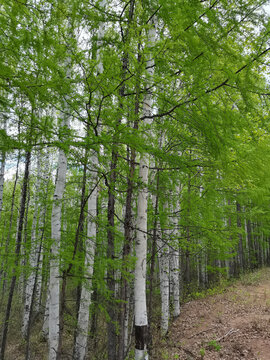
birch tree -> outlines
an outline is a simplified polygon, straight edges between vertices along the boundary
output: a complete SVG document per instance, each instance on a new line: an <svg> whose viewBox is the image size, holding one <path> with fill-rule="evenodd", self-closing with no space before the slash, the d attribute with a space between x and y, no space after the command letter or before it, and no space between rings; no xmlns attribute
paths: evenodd
<svg viewBox="0 0 270 360"><path fill-rule="evenodd" d="M0 165L1 163L0 168L0 218L1 220L1 216L3 201L3 195L4 179L5 167L6 155L4 151L1 152ZM8 120L4 119L3 126L3 130L6 131L7 127L7 121Z"/></svg>
<svg viewBox="0 0 270 360"><path fill-rule="evenodd" d="M135 360L148 360L147 341L148 322L147 315L146 288L146 265L147 243L147 223L148 183L149 163L150 159L148 154L142 154L140 159L139 172L139 178L141 185L138 192L137 215L137 219L136 226L137 230L135 242L135 253L136 257L134 290L135 312ZM150 24L150 28L148 32L148 41L147 48L149 52L147 55L148 59L146 64L148 79L146 80L151 81L154 73L153 63L154 64L152 51L151 49L154 44L156 35L156 18L153 18ZM151 120L147 117L152 114L153 108L153 101L152 94L148 93L144 96L143 105L143 115L145 118L145 123L150 126Z"/></svg>
<svg viewBox="0 0 270 360"><path fill-rule="evenodd" d="M60 289L59 253L61 237L61 219L62 203L65 187L67 168L67 157L64 150L59 149L57 169L55 184L55 189L53 197L53 203L51 219L51 234L52 240L50 262L49 292L49 317L48 322L49 330L49 334L48 338L49 342L49 360L58 360L59 333ZM67 117L63 119L62 124L63 129L68 129L69 125L69 120Z"/></svg>
<svg viewBox="0 0 270 360"><path fill-rule="evenodd" d="M180 315L180 281L179 277L180 267L179 260L180 256L179 247L179 238L180 233L179 228L180 206L181 187L177 186L175 190L176 202L173 210L172 228L173 226L172 233L174 234L174 238L171 245L170 250L170 279L173 309L173 317L176 318Z"/></svg>
<svg viewBox="0 0 270 360"><path fill-rule="evenodd" d="M64 356L63 349L72 356L70 341L65 342L69 324L78 323L74 352L79 359L93 356L94 348L87 349L92 276L95 287L96 335L108 325L107 341L103 333L95 344L103 357L122 360L127 354L128 330L134 327L128 317L130 288L127 275L133 272L132 252L133 228L136 228L135 313L136 360L148 358L146 334L149 321L146 307L147 223L153 229L149 294L156 301L152 280L158 277L156 262L156 240L160 232L157 226L158 210L164 202L164 193L174 192L174 179L183 184L181 218L163 225L160 262L163 317L162 328L164 334L168 328L168 271L170 271L170 287L175 316L179 315L179 245L186 253L187 274L184 286L201 278L200 283L218 280L225 256L235 266L244 249L239 248L236 201L248 210L246 218L248 257L242 268L263 266L269 253L269 246L265 243L270 233L267 201L259 200L269 196L269 170L259 161L262 157L267 164L269 150L267 106L268 85L260 79L264 69L264 60L269 51L267 41L268 23L259 11L263 1L207 2L155 1L153 13L147 10L154 4L131 1L119 4L113 0L104 10L104 1L81 1L53 2L28 0L26 6L15 0L3 0L1 4L0 23L3 35L0 40L0 89L9 93L10 104L0 95L0 102L12 128L7 134L0 130L0 150L8 153L8 159L18 157L17 176L5 184L1 217L1 269L3 282L1 304L8 300L0 353L4 356L10 313L16 321L16 314L11 312L12 298L16 291L16 266L9 260L11 252L15 253L16 264L26 265L27 254L19 252L22 241L27 238L26 216L28 196L35 192L30 181L27 194L9 191L20 183L20 160L38 147L60 148L52 213L49 197L47 201L48 216L51 220L51 240L44 243L46 249L52 241L48 307L45 314L50 313L49 336L50 360ZM21 117L21 132L15 129L19 111L15 100L26 94L32 99L38 98L42 111L50 107L74 119L70 136L66 136L67 125L61 127L58 138L53 116L35 120L33 128L27 117ZM150 156L155 164L165 164L157 172L159 178L166 171L167 181L166 190L157 183L155 205L148 206ZM104 182L99 183L104 202L109 198L107 210L103 207L98 219L98 236L96 236L95 173L97 166ZM76 256L67 236L61 238L61 221L71 236L78 230L80 243L85 235L85 257L79 250ZM125 241L116 231L118 207L126 190ZM93 47L93 57L89 56L93 44L81 47L80 40L86 33L92 43L99 31L101 19L107 23L105 41L97 40ZM205 190L200 200L196 190L198 182L192 178L198 166L204 166L206 171ZM84 230L84 192L79 202L77 194L81 183L91 184L86 223L90 225ZM74 170L79 177L70 178L64 213L62 209L67 169L67 155L70 161L70 174ZM40 238L35 208L29 199L28 220L37 231L32 238ZM100 145L105 149L96 166L95 152L86 163L83 175L81 157L93 150L97 152ZM71 58L75 76L67 81L72 84L72 91L67 90L65 79L69 78L70 65L58 66L67 57ZM94 247L95 237L101 242L98 256L97 273L93 273ZM73 36L70 45L65 26L69 19L74 24L78 37ZM70 303L65 300L63 290L59 316L59 284L69 289ZM93 134L80 133L75 130L76 124L92 126ZM158 145L159 133L169 133L166 149ZM16 206L24 195L25 200L19 211L17 236L15 229ZM132 203L138 194L137 221L133 224ZM121 272L122 280L116 297L114 272ZM78 312L78 291L82 277L90 277L83 280L80 308ZM168 206L168 218L181 210ZM218 183L215 177L218 168L224 179ZM136 153L140 153L139 176L136 167ZM66 258L72 265L73 272L66 272ZM43 258L45 282L48 253ZM131 22L129 8L134 7L135 21ZM221 206L220 195L232 205ZM155 213L152 220L146 212L152 207ZM224 218L231 219L231 226L224 226ZM66 327L60 327L67 310ZM0 169L0 193L4 170ZM123 246L123 258L115 250ZM118 317L120 328L119 339L116 332ZM35 293L32 284L26 294ZM33 141L27 141L30 128ZM36 259L31 257L30 261L35 268ZM155 42L155 32L159 32L159 40ZM252 156L261 147L260 156ZM76 214L81 211L78 227ZM167 226L177 229L167 233ZM67 103L60 104L62 95ZM101 122L103 127L102 132L97 128ZM168 264L169 250L170 246L170 270ZM160 26L156 30L156 16ZM157 302L150 299L150 307ZM248 204L247 198L252 198L252 204Z"/></svg>
<svg viewBox="0 0 270 360"><path fill-rule="evenodd" d="M159 239L158 240L158 246L159 266L160 282L161 304L161 331L163 336L167 335L168 330L170 314L169 304L170 292L169 280L170 276L170 256L169 258L170 248L168 243L168 239L167 235L168 231L161 227L167 227L169 223L163 222L163 226L161 226ZM164 212L168 211L168 205L166 202L164 205Z"/></svg>

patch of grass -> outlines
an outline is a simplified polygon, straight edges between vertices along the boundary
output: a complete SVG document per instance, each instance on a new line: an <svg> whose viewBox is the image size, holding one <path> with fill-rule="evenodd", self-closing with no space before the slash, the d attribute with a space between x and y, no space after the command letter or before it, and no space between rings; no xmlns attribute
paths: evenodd
<svg viewBox="0 0 270 360"><path fill-rule="evenodd" d="M187 300L193 300L200 299L204 298L208 296L212 296L214 295L221 294L225 291L226 291L229 286L232 285L232 281L225 279L221 279L220 283L213 287L199 291L195 291L189 294Z"/></svg>
<svg viewBox="0 0 270 360"><path fill-rule="evenodd" d="M163 360L169 360L169 356L170 356L169 352L167 350L163 350L161 354Z"/></svg>
<svg viewBox="0 0 270 360"><path fill-rule="evenodd" d="M221 294L226 291L229 287L234 286L238 286L239 283L244 286L250 286L258 284L264 280L269 279L270 275L270 268L260 268L262 269L257 269L253 272L246 273L241 275L240 278L234 278L228 279L224 277L221 278L219 283L214 285L207 289L199 290L197 289L188 294L184 299L184 302L194 300L206 298L206 297Z"/></svg>
<svg viewBox="0 0 270 360"><path fill-rule="evenodd" d="M201 348L200 351L200 355L202 359L204 358L206 350L204 349L206 348Z"/></svg>
<svg viewBox="0 0 270 360"><path fill-rule="evenodd" d="M245 286L251 286L256 285L265 279L269 276L269 269L263 268L252 272L246 273L240 276L240 283Z"/></svg>
<svg viewBox="0 0 270 360"><path fill-rule="evenodd" d="M212 340L208 342L207 347L209 350L213 350L218 352L219 351L221 350L221 345L216 342L218 341L214 340Z"/></svg>

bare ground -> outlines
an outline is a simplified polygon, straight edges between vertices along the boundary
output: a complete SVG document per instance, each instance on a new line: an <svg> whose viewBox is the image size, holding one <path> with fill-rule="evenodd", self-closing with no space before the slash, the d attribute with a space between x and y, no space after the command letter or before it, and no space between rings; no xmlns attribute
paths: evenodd
<svg viewBox="0 0 270 360"><path fill-rule="evenodd" d="M191 360L195 359L214 360L222 359L233 360L245 359L252 360L270 360L270 269L264 269L258 272L244 276L242 280L238 281L221 294L209 296L201 300L190 301L182 306L180 317L171 324L170 331L166 339L155 344L154 348L158 348L157 353L152 357L156 360L168 359L169 360Z"/></svg>

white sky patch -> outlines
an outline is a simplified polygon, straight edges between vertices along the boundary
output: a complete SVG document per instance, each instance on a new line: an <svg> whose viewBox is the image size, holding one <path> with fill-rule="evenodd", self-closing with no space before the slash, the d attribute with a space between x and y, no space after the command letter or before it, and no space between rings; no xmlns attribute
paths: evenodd
<svg viewBox="0 0 270 360"><path fill-rule="evenodd" d="M264 11L269 15L270 15L270 1L268 1L266 5L263 6Z"/></svg>

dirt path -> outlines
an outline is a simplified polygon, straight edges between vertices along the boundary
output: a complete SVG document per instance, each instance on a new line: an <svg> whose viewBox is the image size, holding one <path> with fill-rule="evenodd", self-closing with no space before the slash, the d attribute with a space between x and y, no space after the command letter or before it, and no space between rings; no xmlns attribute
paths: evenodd
<svg viewBox="0 0 270 360"><path fill-rule="evenodd" d="M220 359L237 360L241 359L256 360L270 360L270 269L265 269L245 277L227 290L222 294L210 296L205 299L192 301L182 306L182 311L180 316L171 326L167 340L156 344L159 350L157 355L156 353L153 359L158 360L166 359L171 360L191 360L195 359L214 360Z"/></svg>

